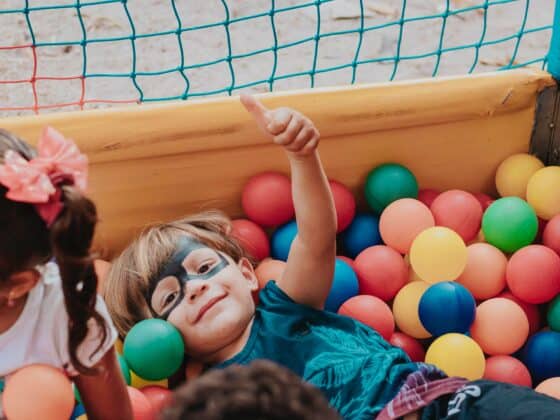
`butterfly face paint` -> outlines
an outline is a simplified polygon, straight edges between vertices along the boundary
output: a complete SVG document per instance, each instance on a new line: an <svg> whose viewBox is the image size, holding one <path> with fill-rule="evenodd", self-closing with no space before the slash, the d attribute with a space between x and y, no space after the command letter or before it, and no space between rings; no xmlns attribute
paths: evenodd
<svg viewBox="0 0 560 420"><path fill-rule="evenodd" d="M185 285L188 281L195 280L209 280L229 265L229 263L223 255L204 244L189 236L184 236L177 245L177 249L168 262L157 276L150 282L151 286L147 293L146 298L153 316L162 319L167 320L170 314L183 300L185 296ZM189 255L202 249L206 250L205 257L191 268L186 263Z"/></svg>

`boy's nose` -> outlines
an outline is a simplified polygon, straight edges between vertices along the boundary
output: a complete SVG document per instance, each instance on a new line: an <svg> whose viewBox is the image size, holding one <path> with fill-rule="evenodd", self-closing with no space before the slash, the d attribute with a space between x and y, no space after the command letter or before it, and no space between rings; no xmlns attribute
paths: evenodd
<svg viewBox="0 0 560 420"><path fill-rule="evenodd" d="M207 291L209 287L207 281L197 280L191 280L184 285L187 289L186 294L189 301L192 302L196 301L197 299ZM188 284L192 282L194 284Z"/></svg>

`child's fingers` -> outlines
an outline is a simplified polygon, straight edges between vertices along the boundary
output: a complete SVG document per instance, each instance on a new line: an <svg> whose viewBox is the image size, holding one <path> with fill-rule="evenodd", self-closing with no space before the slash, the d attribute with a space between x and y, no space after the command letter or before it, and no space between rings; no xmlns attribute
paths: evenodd
<svg viewBox="0 0 560 420"><path fill-rule="evenodd" d="M286 129L278 135L274 137L274 142L277 144L286 146L287 145L294 141L304 125L305 120L297 115L293 115Z"/></svg>
<svg viewBox="0 0 560 420"><path fill-rule="evenodd" d="M270 122L270 112L259 100L254 97L250 95L242 94L240 98L241 102L245 108L253 117L261 128L265 129Z"/></svg>
<svg viewBox="0 0 560 420"><path fill-rule="evenodd" d="M315 133L313 126L305 125L301 130L293 142L286 147L290 151L297 152L304 148L305 145L314 137Z"/></svg>
<svg viewBox="0 0 560 420"><path fill-rule="evenodd" d="M270 113L270 122L266 127L268 131L271 135L275 136L280 134L286 130L291 120L296 113L292 110L288 108L278 108Z"/></svg>

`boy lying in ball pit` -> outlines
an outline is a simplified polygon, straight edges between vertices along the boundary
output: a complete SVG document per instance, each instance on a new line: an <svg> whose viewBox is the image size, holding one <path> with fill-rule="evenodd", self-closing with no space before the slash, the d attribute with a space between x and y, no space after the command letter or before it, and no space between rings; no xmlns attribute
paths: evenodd
<svg viewBox="0 0 560 420"><path fill-rule="evenodd" d="M560 402L525 388L486 381L469 382L461 378L449 378L436 367L421 363L412 363L401 349L391 346L374 330L350 318L324 311L323 306L331 288L335 257L336 217L331 193L318 153L319 133L310 120L296 111L286 108L268 110L253 97L241 97L242 102L265 134L285 149L291 170L293 198L298 228L282 278L268 283L260 293L256 308L251 294L258 289L254 268L244 251L230 235L231 227L228 219L216 213L205 213L149 228L115 260L105 284L105 295L109 310L122 337L139 321L149 318L160 318L174 325L182 335L188 357L216 368L224 368L233 364L245 365L256 359L268 359L290 369L306 381L320 389L331 405L346 419L389 419L410 415L414 418L465 418L508 419L529 417L543 419L558 418Z"/></svg>

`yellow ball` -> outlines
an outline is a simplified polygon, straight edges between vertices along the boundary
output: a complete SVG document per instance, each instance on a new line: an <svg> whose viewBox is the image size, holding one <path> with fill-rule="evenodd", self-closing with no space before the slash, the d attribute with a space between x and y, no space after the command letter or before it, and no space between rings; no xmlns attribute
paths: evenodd
<svg viewBox="0 0 560 420"><path fill-rule="evenodd" d="M142 388L147 386L154 385L160 386L166 388L168 388L168 381L169 380L165 379L158 381L150 381L140 377L136 373L131 370L130 369L131 377L131 386L138 389L142 389Z"/></svg>
<svg viewBox="0 0 560 420"><path fill-rule="evenodd" d="M461 237L451 229L445 227L437 226L425 230L418 235L412 244L410 252L410 260L412 268L419 277L425 281L432 283L455 280L463 271L467 262L467 249L465 244Z"/></svg>
<svg viewBox="0 0 560 420"><path fill-rule="evenodd" d="M478 344L472 339L466 335L454 333L448 333L437 338L429 347L426 354L425 362L436 366L442 370L449 376L457 376L466 378L470 380L476 380L482 378L485 370L485 358L483 352Z"/></svg>
<svg viewBox="0 0 560 420"><path fill-rule="evenodd" d="M511 156L504 160L498 167L495 179L497 189L501 197L512 196L516 196L525 199L527 186L529 180L533 174L545 166L537 157L523 153L519 153Z"/></svg>
<svg viewBox="0 0 560 420"><path fill-rule="evenodd" d="M122 343L121 339L117 339L115 343L115 348L118 354L123 355L123 341Z"/></svg>
<svg viewBox="0 0 560 420"><path fill-rule="evenodd" d="M547 220L553 218L556 214L560 214L560 166L549 166L538 171L531 177L527 186L527 200L540 218Z"/></svg>
<svg viewBox="0 0 560 420"><path fill-rule="evenodd" d="M85 414L82 415L76 418L76 420L87 420L87 415Z"/></svg>
<svg viewBox="0 0 560 420"><path fill-rule="evenodd" d="M426 290L430 285L422 281L414 281L404 286L396 295L393 302L393 312L396 324L401 331L415 338L429 338L431 335L423 326L419 318L418 308L420 299Z"/></svg>

